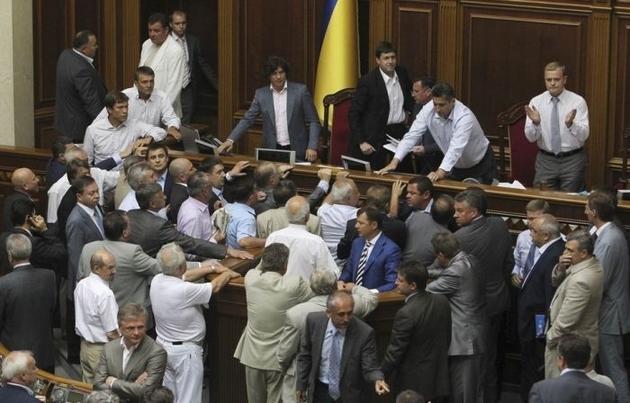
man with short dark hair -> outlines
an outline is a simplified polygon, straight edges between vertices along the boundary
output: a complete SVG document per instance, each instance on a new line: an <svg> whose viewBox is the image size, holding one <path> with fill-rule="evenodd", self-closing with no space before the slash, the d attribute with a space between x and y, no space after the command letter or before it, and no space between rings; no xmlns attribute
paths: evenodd
<svg viewBox="0 0 630 403"><path fill-rule="evenodd" d="M62 52L57 62L56 76L55 113L54 127L57 131L79 143L83 142L86 128L97 116L103 107L104 98L107 91L103 80L99 75L93 63L98 48L97 37L91 31L80 31L74 36L72 49L67 49Z"/></svg>
<svg viewBox="0 0 630 403"><path fill-rule="evenodd" d="M382 42L376 47L375 56L377 67L359 79L348 115L349 124L352 133L350 141L349 150L352 156L370 162L372 169L381 169L386 163L385 159L388 152L382 147L386 140L386 134L398 139L402 138L406 130L405 121L412 108L411 83L405 68L397 64L397 51L390 42Z"/></svg>
<svg viewBox="0 0 630 403"><path fill-rule="evenodd" d="M297 160L314 162L317 158L317 152L319 145L319 134L321 127L313 102L312 96L304 84L288 81L289 65L284 58L276 56L270 56L266 62L263 71L264 76L269 79L270 85L257 89L250 107L242 119L232 131L222 146L216 149L221 152L230 150L235 142L239 140L253 124L258 115L262 116L263 124L262 147L274 149L291 150L295 151Z"/></svg>
<svg viewBox="0 0 630 403"><path fill-rule="evenodd" d="M184 50L173 38L169 33L168 17L162 13L154 13L149 16L148 21L148 38L142 45L139 66L148 66L155 72L155 89L162 91L167 95L177 116L182 116L180 94L183 87L186 61L185 57Z"/></svg>
<svg viewBox="0 0 630 403"><path fill-rule="evenodd" d="M392 381L394 393L408 389L412 389L431 400L449 395L448 351L451 338L451 309L448 298L425 291L428 275L427 271L418 261L410 261L402 264L398 269L396 284L396 291L405 297L405 304L397 312L393 322L389 342L381 366L385 375L396 374Z"/></svg>
<svg viewBox="0 0 630 403"><path fill-rule="evenodd" d="M616 401L615 390L591 379L585 373L585 369L589 364L591 353L589 342L585 337L570 333L558 338L558 356L556 364L560 372L560 376L556 378L540 381L533 386L529 394L529 403L589 403L593 402L604 403L612 403Z"/></svg>
<svg viewBox="0 0 630 403"><path fill-rule="evenodd" d="M46 168L46 188L49 188L66 173L66 167L65 152L67 148L73 145L72 139L66 136L57 136L53 141L51 148L52 154Z"/></svg>
<svg viewBox="0 0 630 403"><path fill-rule="evenodd" d="M155 172L157 177L157 183L161 186L164 193L167 198L167 204L169 204L171 189L172 191L173 180L168 171L169 161L169 150L165 143L152 143L148 145L146 155L146 160Z"/></svg>
<svg viewBox="0 0 630 403"><path fill-rule="evenodd" d="M439 166L444 156L444 155L428 130L423 136L421 145L417 145L412 148L412 152L414 156L418 174L425 175L436 170ZM411 116L414 120L421 110L427 103L432 102L432 88L435 84L435 80L433 77L425 76L414 79L411 93L414 100L414 104ZM418 164L418 159L422 160Z"/></svg>
<svg viewBox="0 0 630 403"><path fill-rule="evenodd" d="M229 194L228 198L233 201L224 208L230 217L225 236L227 246L234 249L241 249L259 247L265 246L265 239L257 237L256 230L256 218L253 206L257 201L254 181L251 176L247 175L237 178L229 184L227 191Z"/></svg>
<svg viewBox="0 0 630 403"><path fill-rule="evenodd" d="M497 176L496 167L490 144L473 112L456 98L453 88L445 82L438 82L432 89L433 102L426 104L417 116L411 127L401 140L390 164L378 173L384 174L397 169L400 162L422 139L426 131L430 132L444 156L439 167L427 175L433 182L447 177L459 180L473 178L484 184L491 184L493 180Z"/></svg>

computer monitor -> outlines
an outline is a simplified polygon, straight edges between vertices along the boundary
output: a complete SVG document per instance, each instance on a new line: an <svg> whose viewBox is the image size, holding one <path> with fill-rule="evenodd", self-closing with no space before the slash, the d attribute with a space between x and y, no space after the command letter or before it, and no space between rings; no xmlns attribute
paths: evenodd
<svg viewBox="0 0 630 403"><path fill-rule="evenodd" d="M367 172L371 172L371 167L370 162L358 159L344 155L341 156L344 169L363 170Z"/></svg>
<svg viewBox="0 0 630 403"><path fill-rule="evenodd" d="M262 160L275 162L279 162L293 165L295 162L295 151L287 150L283 150L263 148L256 148L255 151L256 160Z"/></svg>

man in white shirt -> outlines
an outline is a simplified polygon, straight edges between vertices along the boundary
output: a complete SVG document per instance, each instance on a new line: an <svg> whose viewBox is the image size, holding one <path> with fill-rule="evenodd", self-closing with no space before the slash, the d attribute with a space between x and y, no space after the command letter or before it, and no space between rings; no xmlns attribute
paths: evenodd
<svg viewBox="0 0 630 403"><path fill-rule="evenodd" d="M297 275L301 277L305 280L308 280L313 271L318 268L325 268L333 271L338 274L339 270L326 244L322 238L317 235L311 233L306 229L306 224L310 216L310 207L308 202L303 196L294 196L287 201L285 211L289 223L288 227L271 233L266 241L266 246L275 243L281 243L287 246L290 251L287 272L290 275Z"/></svg>
<svg viewBox="0 0 630 403"><path fill-rule="evenodd" d="M147 66L152 68L155 73L155 88L164 92L168 97L176 114L181 117L182 113L181 107L180 96L184 81L185 67L186 60L183 48L169 35L169 31L168 18L163 13L154 13L148 17L148 34L149 38L142 45L139 66Z"/></svg>
<svg viewBox="0 0 630 403"><path fill-rule="evenodd" d="M151 285L150 296L156 323L157 341L167 352L167 364L163 383L175 394L175 403L201 403L203 378L203 352L202 345L205 337L206 325L202 311L202 305L208 304L213 294L220 291L232 278L239 277L239 274L229 270L219 264L186 270L186 259L182 250L176 243L168 243L156 254L163 273L155 276ZM211 273L221 273L209 283L192 283L205 277Z"/></svg>
<svg viewBox="0 0 630 403"><path fill-rule="evenodd" d="M447 83L438 81L432 89L433 102L426 104L418 114L411 127L400 142L393 158L389 165L378 172L382 174L396 170L400 162L416 145L421 144L424 134L429 131L442 152L444 157L438 169L426 175L434 182L447 177L459 180L473 178L484 184L491 184L496 175L496 166L490 145L476 117L468 107L455 98L454 89Z"/></svg>
<svg viewBox="0 0 630 403"><path fill-rule="evenodd" d="M94 375L105 343L119 337L117 322L118 307L113 292L110 288L110 283L116 272L116 262L114 256L105 250L101 248L93 254L90 261L91 274L77 284L74 292L75 304L75 326L76 332L81 338L80 359L83 378L84 382L92 384L94 380Z"/></svg>
<svg viewBox="0 0 630 403"><path fill-rule="evenodd" d="M180 119L175 113L168 97L163 91L154 88L155 84L155 74L152 68L147 66L139 66L134 73L134 86L121 91L129 97L128 120L138 120L153 126L163 126L167 128L167 134L178 140L182 137L179 130L181 123ZM108 118L108 113L104 107L96 119Z"/></svg>
<svg viewBox="0 0 630 403"><path fill-rule="evenodd" d="M152 126L141 121L128 119L128 96L119 91L112 91L106 95L104 103L108 113L107 119L97 119L87 128L83 146L88 156L89 163L95 165L112 157L119 168L122 164L122 154L131 146L135 148L141 145L147 144L154 140L161 141L166 137L166 131L160 127Z"/></svg>
<svg viewBox="0 0 630 403"><path fill-rule="evenodd" d="M536 171L534 181L534 186L544 185L551 188L572 192L579 191L584 185L584 177L587 159L583 146L589 135L589 125L588 108L585 99L565 88L567 78L566 67L558 62L551 62L545 66L544 73L545 84L547 91L533 98L525 108L526 115L525 134L528 141L537 143L539 150L536 160Z"/></svg>

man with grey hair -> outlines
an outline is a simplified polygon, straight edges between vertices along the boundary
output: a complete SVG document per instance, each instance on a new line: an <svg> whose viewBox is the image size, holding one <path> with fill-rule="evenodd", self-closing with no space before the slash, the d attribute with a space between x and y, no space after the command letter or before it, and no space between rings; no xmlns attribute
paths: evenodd
<svg viewBox="0 0 630 403"><path fill-rule="evenodd" d="M203 239L208 241L215 242L213 237L216 230L213 225L208 204L212 196L212 185L209 174L205 172L199 171L192 175L189 179L187 184L188 190L190 196L181 204L177 219L177 227L178 231L195 238Z"/></svg>
<svg viewBox="0 0 630 403"><path fill-rule="evenodd" d="M52 322L57 300L57 290L55 274L52 270L42 269L33 267L29 260L31 253L31 241L24 234L12 234L7 237L6 246L9 262L13 269L10 273L0 277L0 341L9 351L22 350L28 350L32 351L41 368L54 374L54 362L55 350L53 342Z"/></svg>
<svg viewBox="0 0 630 403"><path fill-rule="evenodd" d="M117 395L114 394L110 391L94 391L86 398L85 403L119 403L120 401Z"/></svg>
<svg viewBox="0 0 630 403"><path fill-rule="evenodd" d="M282 389L282 403L289 403L296 402L295 392L296 388L295 368L300 339L303 333L307 315L312 312L322 312L326 310L326 303L329 295L338 288L337 278L334 272L326 269L317 269L310 275L310 287L315 296L309 300L294 306L287 311L280 341L277 349L276 356L285 374ZM353 314L362 318L374 310L378 304L378 296L362 286L354 286L351 293L354 300Z"/></svg>
<svg viewBox="0 0 630 403"><path fill-rule="evenodd" d="M163 246L156 255L163 272L155 276L151 284L150 297L156 324L157 342L167 351L167 364L164 379L164 385L172 390L178 403L200 403L202 397L203 375L203 345L206 329L206 325L202 311L202 305L208 304L213 294L219 292L231 279L241 276L219 264L187 270L184 252L176 243L170 243ZM218 275L211 282L199 283L194 282L214 273Z"/></svg>
<svg viewBox="0 0 630 403"><path fill-rule="evenodd" d="M287 274L296 275L301 277L306 280L317 267L325 268L338 274L338 268L326 244L322 238L309 232L306 226L310 216L310 208L307 199L301 196L294 196L287 201L285 208L285 212L289 223L288 227L271 233L266 241L266 246L275 243L280 243L286 245L290 251L287 272Z"/></svg>
<svg viewBox="0 0 630 403"><path fill-rule="evenodd" d="M140 208L136 198L136 192L142 187L150 183L156 183L158 179L158 173L152 168L148 162L141 162L132 166L129 170L127 178L128 183L131 189L123 199L118 208L119 210L127 211Z"/></svg>
<svg viewBox="0 0 630 403"><path fill-rule="evenodd" d="M110 288L110 284L116 272L116 261L113 255L104 249L100 249L93 253L90 260L91 274L77 283L74 293L75 323L75 333L81 337L80 359L83 381L92 384L94 380L94 375L105 343L119 337L117 321L118 306L113 292Z"/></svg>
<svg viewBox="0 0 630 403"><path fill-rule="evenodd" d="M346 227L348 221L355 218L358 210L357 206L359 201L359 191L353 180L347 178L347 174L342 176L338 174L335 182L332 187L331 191L319 208L317 214L320 218L322 232L322 236L337 264L342 267L346 260L337 260L337 247L341 239L344 235Z"/></svg>
<svg viewBox="0 0 630 403"><path fill-rule="evenodd" d="M37 403L41 401L34 397L34 393L31 387L36 379L36 372L37 368L35 359L30 351L12 351L2 361L2 369L1 373L2 387L0 387L0 402L23 403Z"/></svg>
<svg viewBox="0 0 630 403"><path fill-rule="evenodd" d="M260 265L246 273L244 282L247 302L247 324L239 341L234 355L245 367L245 376L247 388L247 400L251 403L280 403L282 395L282 369L276 358L276 349L281 340L282 330L287 310L299 303L307 301L313 296L307 281L298 276L286 275L289 252L288 247L278 242L265 246Z"/></svg>
<svg viewBox="0 0 630 403"><path fill-rule="evenodd" d="M549 328L546 334L545 363L545 379L557 377L561 374L556 365L558 357L558 341L560 337L569 333L575 333L587 338L591 347L591 360L595 357L599 350L599 314L603 291L604 271L598 259L593 255L594 247L594 241L588 232L583 230L577 230L568 235L565 245L565 249L552 273L552 285L557 288L549 310Z"/></svg>

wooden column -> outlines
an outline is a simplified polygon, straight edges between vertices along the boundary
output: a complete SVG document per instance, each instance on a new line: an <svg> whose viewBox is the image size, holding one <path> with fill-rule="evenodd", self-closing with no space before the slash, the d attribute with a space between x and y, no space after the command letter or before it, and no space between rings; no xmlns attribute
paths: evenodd
<svg viewBox="0 0 630 403"><path fill-rule="evenodd" d="M442 0L439 5L438 30L437 74L440 80L448 82L455 87L458 94L459 92L459 86L460 77L458 67L462 58L458 56L457 36L460 31L457 25L457 0Z"/></svg>
<svg viewBox="0 0 630 403"><path fill-rule="evenodd" d="M236 49L238 41L237 19L238 17L238 2L231 0L219 0L218 5L218 75L221 79L218 91L218 123L217 130L219 137L223 139L228 135L232 128L233 124L233 115L237 108L236 101L239 85L239 81L237 77L238 71L238 59Z"/></svg>

